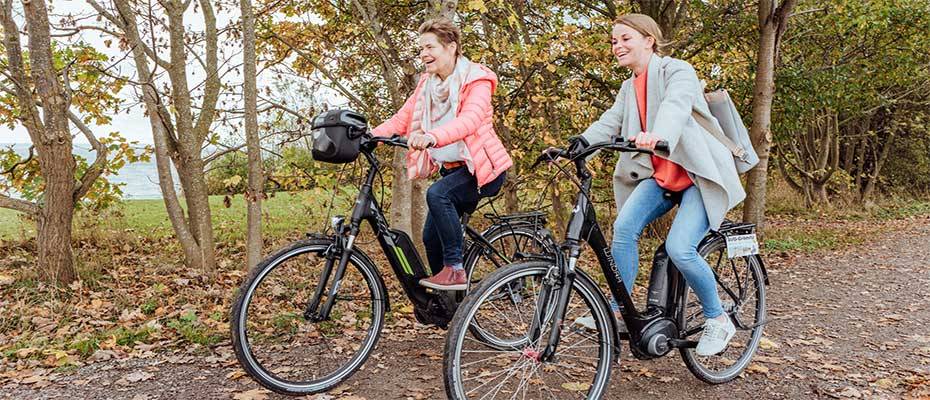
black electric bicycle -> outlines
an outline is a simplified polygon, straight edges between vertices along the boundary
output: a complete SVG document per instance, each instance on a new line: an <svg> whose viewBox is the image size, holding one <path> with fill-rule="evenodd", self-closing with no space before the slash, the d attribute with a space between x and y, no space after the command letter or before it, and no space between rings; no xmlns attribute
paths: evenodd
<svg viewBox="0 0 930 400"><path fill-rule="evenodd" d="M766 308L765 301L766 272L759 254L728 254L727 241L739 234L753 234L755 225L727 222L703 239L697 250L712 266L725 311L737 327L737 334L722 353L705 358L694 352L704 319L700 303L664 251L664 245L657 250L651 272L646 309L638 310L617 271L607 242L598 224L590 195L592 176L586 167L586 158L598 150L649 152L618 138L613 142L597 144L572 152L557 149L541 156L537 162L557 156L573 160L579 182L579 191L564 239L554 260L520 262L497 270L484 278L459 307L450 325L445 348L444 375L446 394L451 399L538 399L601 398L607 390L613 359L619 360L622 340L627 340L633 355L640 359L658 358L677 348L685 364L696 377L711 384L728 382L738 376L750 362L761 340ZM577 265L584 242L592 248L603 272L610 292L619 303L621 315L628 332L618 332L618 325L607 299L593 279ZM490 333L516 344L505 348L489 346L467 328L477 320L494 329ZM501 291L508 291L510 296L501 296Z"/></svg>
<svg viewBox="0 0 930 400"><path fill-rule="evenodd" d="M358 114L338 117L349 121L341 124L344 132L336 134L335 141L344 140L368 161L369 168L349 218L333 217L334 234L313 234L274 253L254 268L240 289L232 310L231 327L232 342L239 362L246 372L266 388L282 394L303 395L326 391L351 376L366 360L377 344L390 307L388 291L375 261L359 249L356 242L363 220L371 225L385 257L413 306L413 312L418 322L445 327L465 293L435 291L419 286L419 280L430 276L409 236L403 231L391 229L371 189L381 166L373 151L378 144L406 147L405 139L372 137ZM465 228L464 265L469 275L469 287L489 271L521 259L535 259L550 251L543 248L545 216L541 211L504 216L486 215L493 224L480 233L468 225L468 213L462 217ZM479 320L470 329L493 347L509 343L486 333ZM318 157L329 161L339 157ZM340 162L352 159L351 154Z"/></svg>

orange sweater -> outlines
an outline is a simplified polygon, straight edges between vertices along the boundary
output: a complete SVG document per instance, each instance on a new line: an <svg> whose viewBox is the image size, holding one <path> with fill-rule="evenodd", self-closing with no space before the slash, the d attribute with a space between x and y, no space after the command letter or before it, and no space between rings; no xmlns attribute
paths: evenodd
<svg viewBox="0 0 930 400"><path fill-rule="evenodd" d="M673 162L652 154L651 159L654 170L653 177L659 186L667 190L675 192L685 190L693 184L685 169ZM646 91L647 73L646 72L634 78L634 86L641 125L641 130L646 132L647 108L647 95Z"/></svg>

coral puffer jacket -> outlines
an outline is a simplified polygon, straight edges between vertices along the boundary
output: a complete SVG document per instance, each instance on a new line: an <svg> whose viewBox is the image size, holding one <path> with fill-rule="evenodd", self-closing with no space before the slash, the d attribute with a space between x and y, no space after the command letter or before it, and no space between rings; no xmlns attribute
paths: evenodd
<svg viewBox="0 0 930 400"><path fill-rule="evenodd" d="M476 67L481 69L485 74L469 74L471 78L462 83L459 95L460 102L454 119L426 133L435 139L435 147L440 147L460 141L464 141L471 159L466 161L469 171L476 177L479 188L492 181L513 165L513 161L493 129L493 108L491 104L492 95L497 85L497 77L492 71L482 65L475 63ZM404 105L395 115L372 130L373 135L386 137L396 134L407 136L413 120L422 118L423 104L417 104L420 94L429 75L425 72L421 77L415 91L407 100ZM407 169L416 168L414 158L407 156Z"/></svg>

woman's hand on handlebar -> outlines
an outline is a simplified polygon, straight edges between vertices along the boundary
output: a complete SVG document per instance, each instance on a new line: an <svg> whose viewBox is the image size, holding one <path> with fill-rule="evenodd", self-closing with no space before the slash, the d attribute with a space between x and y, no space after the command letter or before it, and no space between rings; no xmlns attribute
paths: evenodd
<svg viewBox="0 0 930 400"><path fill-rule="evenodd" d="M643 131L629 138L630 141L634 142L637 148L653 151L656 149L656 145L663 140L658 136L650 132Z"/></svg>
<svg viewBox="0 0 930 400"><path fill-rule="evenodd" d="M423 134L410 134L407 140L407 143L410 148L417 150L422 150L431 147L435 145L435 139L431 136Z"/></svg>

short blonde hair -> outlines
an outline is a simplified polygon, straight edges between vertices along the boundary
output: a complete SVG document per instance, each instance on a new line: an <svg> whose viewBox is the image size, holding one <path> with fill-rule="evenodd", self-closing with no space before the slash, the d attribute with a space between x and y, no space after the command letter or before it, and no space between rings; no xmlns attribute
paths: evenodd
<svg viewBox="0 0 930 400"><path fill-rule="evenodd" d="M668 44L663 37L661 29L654 19L648 15L632 13L619 16L614 21L614 25L621 24L632 28L647 38L650 37L654 38L653 51L660 55L664 55L665 48Z"/></svg>
<svg viewBox="0 0 930 400"><path fill-rule="evenodd" d="M440 43L446 46L452 43L456 43L456 58L462 54L461 37L461 31L452 21L444 17L440 17L427 20L421 24L418 30L419 34L431 33L437 36Z"/></svg>

